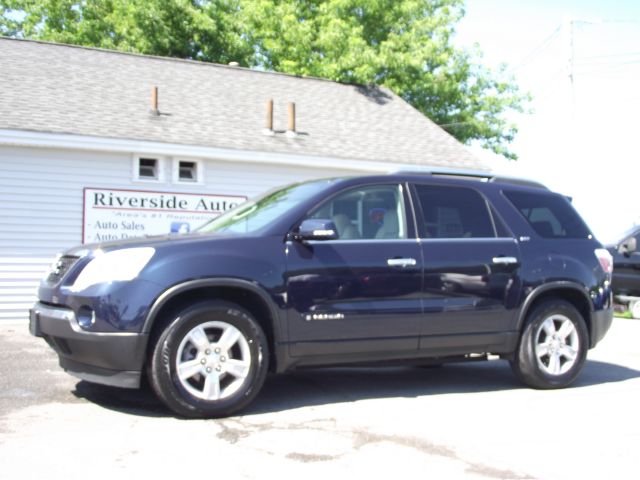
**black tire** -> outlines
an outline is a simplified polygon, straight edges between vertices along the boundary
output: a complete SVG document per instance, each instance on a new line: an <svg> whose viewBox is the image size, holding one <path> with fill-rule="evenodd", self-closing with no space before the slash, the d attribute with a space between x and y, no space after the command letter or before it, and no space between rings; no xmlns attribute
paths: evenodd
<svg viewBox="0 0 640 480"><path fill-rule="evenodd" d="M247 406L256 397L264 382L268 368L269 353L267 340L260 326L248 312L235 304L219 301L209 301L196 304L186 309L170 322L161 334L153 347L148 365L148 375L152 388L163 403L178 415L195 418L228 416ZM229 337L238 339L231 342L219 342L225 332L230 332ZM185 372L182 379L178 376L178 361Z"/></svg>
<svg viewBox="0 0 640 480"><path fill-rule="evenodd" d="M584 365L589 344L588 332L584 319L578 310L568 302L557 299L545 301L535 307L528 316L513 360L511 360L511 367L518 378L527 385L539 389L553 389L566 387L576 380ZM555 328L556 334L550 334ZM563 324L566 330L561 331Z"/></svg>

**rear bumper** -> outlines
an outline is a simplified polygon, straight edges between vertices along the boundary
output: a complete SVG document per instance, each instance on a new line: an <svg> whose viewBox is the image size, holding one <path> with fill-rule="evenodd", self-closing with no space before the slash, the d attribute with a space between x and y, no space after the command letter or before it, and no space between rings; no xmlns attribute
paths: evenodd
<svg viewBox="0 0 640 480"><path fill-rule="evenodd" d="M613 319L613 314L614 312L613 307L592 312L592 320L591 331L590 348L595 347L598 342L603 338L611 326Z"/></svg>
<svg viewBox="0 0 640 480"><path fill-rule="evenodd" d="M69 373L79 378L90 382L126 388L135 388L139 387L148 336L144 334L126 332L104 333L90 332L83 330L78 323L74 311L68 308L50 306L37 302L30 311L29 331L35 336L44 338L47 342L58 354L60 366Z"/></svg>

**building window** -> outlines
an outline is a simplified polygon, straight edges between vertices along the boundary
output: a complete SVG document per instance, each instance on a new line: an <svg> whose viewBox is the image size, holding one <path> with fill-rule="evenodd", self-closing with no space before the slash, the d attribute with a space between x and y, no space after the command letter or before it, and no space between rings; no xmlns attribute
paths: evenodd
<svg viewBox="0 0 640 480"><path fill-rule="evenodd" d="M161 157L144 156L135 156L133 163L133 181L143 181L160 182L164 181L163 160Z"/></svg>
<svg viewBox="0 0 640 480"><path fill-rule="evenodd" d="M198 160L194 160L174 159L173 168L173 179L174 183L190 183L201 184L204 182L203 167L202 161Z"/></svg>
<svg viewBox="0 0 640 480"><path fill-rule="evenodd" d="M140 158L139 161L139 177L157 180L158 178L158 160L150 158Z"/></svg>

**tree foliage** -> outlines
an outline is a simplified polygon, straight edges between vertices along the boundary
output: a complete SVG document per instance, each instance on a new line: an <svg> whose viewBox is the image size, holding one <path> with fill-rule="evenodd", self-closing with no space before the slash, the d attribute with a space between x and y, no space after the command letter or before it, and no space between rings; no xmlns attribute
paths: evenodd
<svg viewBox="0 0 640 480"><path fill-rule="evenodd" d="M240 1L226 0L201 1L179 0L4 0L5 6L0 12L0 33L11 36L148 54L226 63L240 57L247 62L253 51L240 30L241 24L236 19Z"/></svg>
<svg viewBox="0 0 640 480"><path fill-rule="evenodd" d="M90 0L5 0L5 7L0 7L0 34L151 54L225 63L236 61L242 65L295 74L321 77L343 82L384 85L389 88L464 143L479 141L484 146L508 158L516 158L507 146L514 138L517 128L505 118L510 111L522 111L527 99L507 75L505 67L493 72L482 65L480 50L466 51L456 48L452 42L456 23L464 16L463 0Z"/></svg>

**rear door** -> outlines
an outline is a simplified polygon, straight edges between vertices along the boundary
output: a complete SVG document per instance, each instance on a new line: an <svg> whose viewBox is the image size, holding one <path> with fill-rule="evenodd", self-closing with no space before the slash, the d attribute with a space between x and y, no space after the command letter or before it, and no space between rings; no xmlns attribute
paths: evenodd
<svg viewBox="0 0 640 480"><path fill-rule="evenodd" d="M437 349L450 347L473 348L502 343L513 319L519 288L520 253L516 241L501 224L497 225L488 203L479 191L468 187L432 184L414 184L413 189L420 242L424 264L424 284L423 291L424 313L421 329L420 349Z"/></svg>

